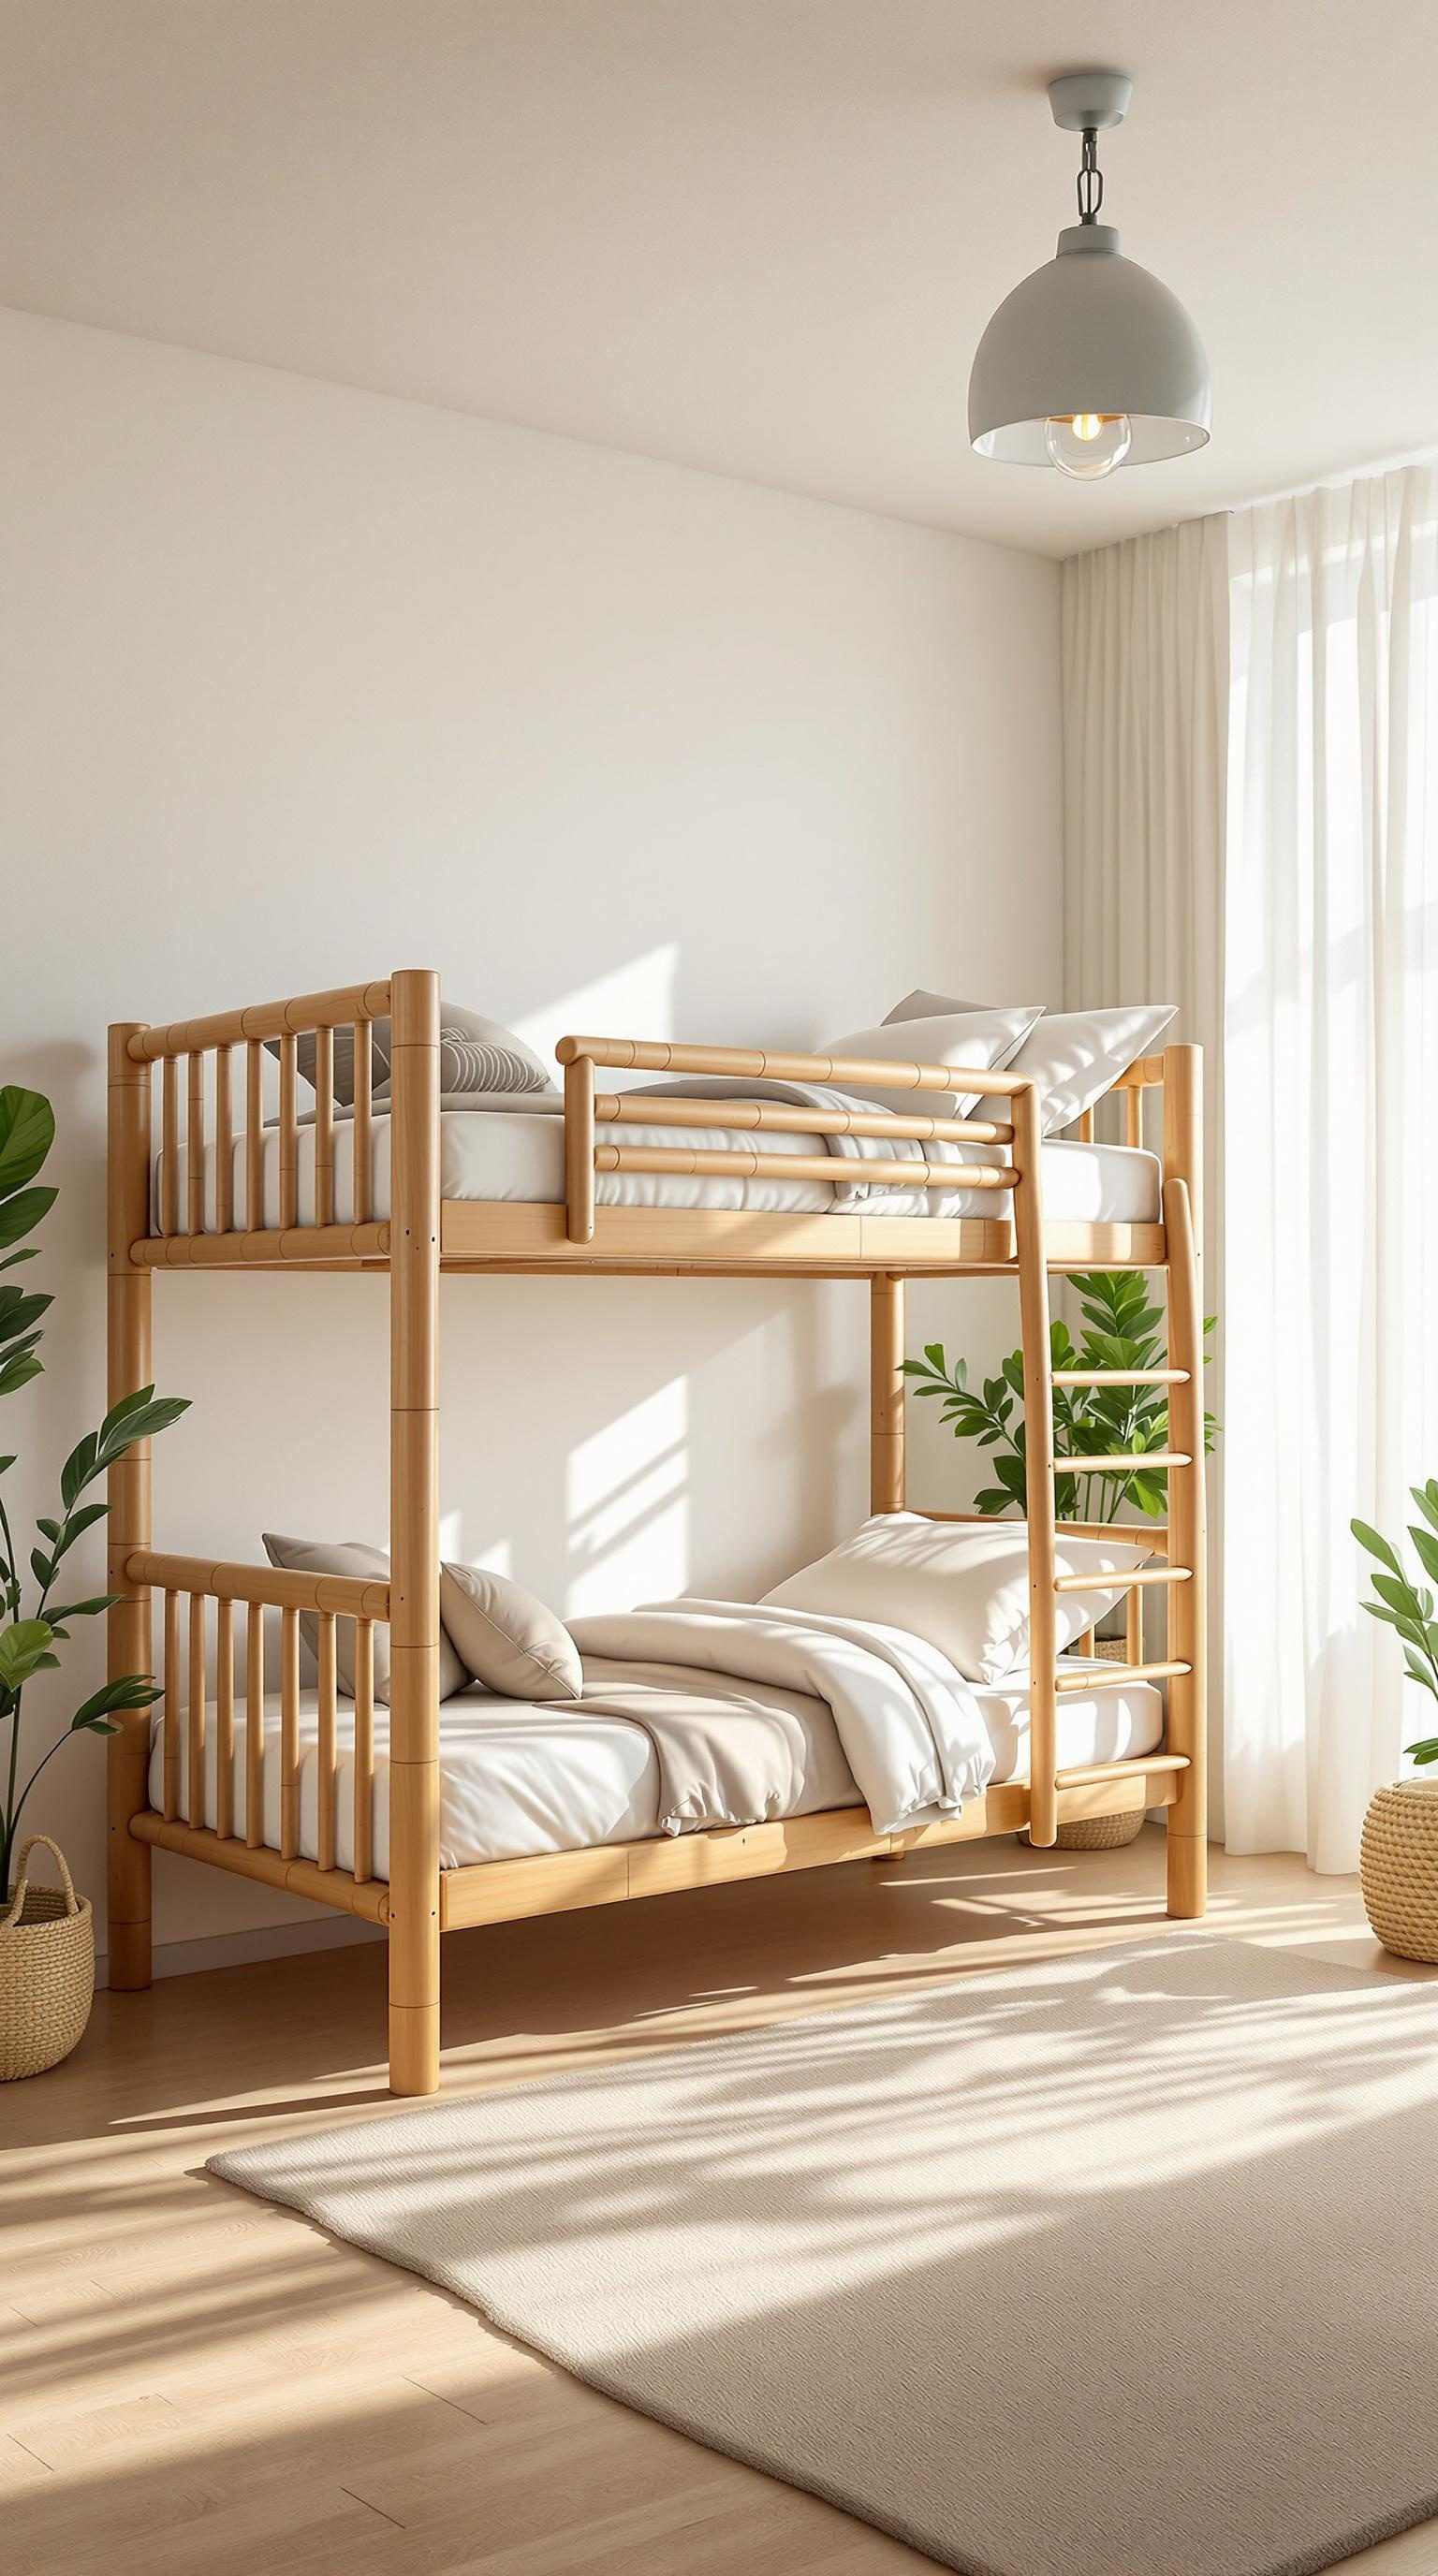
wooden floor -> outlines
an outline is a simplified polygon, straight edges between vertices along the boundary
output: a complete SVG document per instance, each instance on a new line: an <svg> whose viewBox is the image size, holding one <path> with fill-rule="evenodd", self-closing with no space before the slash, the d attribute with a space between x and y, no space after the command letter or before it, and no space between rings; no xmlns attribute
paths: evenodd
<svg viewBox="0 0 1438 2576"><path fill-rule="evenodd" d="M0 2568L9 2576L440 2576L481 2569L499 2576L800 2576L871 2576L930 2563L839 2513L631 2415L499 2337L458 2302L208 2178L201 2162L221 2145L392 2108L379 2067L384 1949L379 1945L166 1981L142 1997L100 1997L83 2047L62 2070L0 2092L5 2249L0 2277ZM607 1910L453 1936L446 1941L446 2090L474 2090L1154 1929L1162 1906L1163 1838L1151 1829L1127 1853L1034 1853L1007 1840ZM1313 1879L1296 1860L1230 1861L1216 1854L1213 1929L1404 1975L1367 1934L1354 1882ZM1417 2576L1438 2566L1438 2523L1346 2563L1370 2576Z"/></svg>

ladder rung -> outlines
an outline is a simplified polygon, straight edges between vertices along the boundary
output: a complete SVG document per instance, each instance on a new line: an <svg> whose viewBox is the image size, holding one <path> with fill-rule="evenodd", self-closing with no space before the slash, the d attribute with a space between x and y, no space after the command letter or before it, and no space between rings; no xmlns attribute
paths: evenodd
<svg viewBox="0 0 1438 2576"><path fill-rule="evenodd" d="M1162 1661L1124 1665L1105 1660L1099 1669L1088 1667L1076 1672L1058 1672L1055 1677L1055 1689L1060 1695L1106 1688L1136 1681L1187 1675L1193 1670L1187 1661Z"/></svg>
<svg viewBox="0 0 1438 2576"><path fill-rule="evenodd" d="M1186 1467L1194 1462L1188 1453L1168 1452L1146 1453L1109 1453L1104 1455L1056 1457L1051 1465L1055 1474L1080 1474L1128 1468L1136 1470Z"/></svg>
<svg viewBox="0 0 1438 2576"><path fill-rule="evenodd" d="M1176 1566L1142 1568L1120 1573L1059 1575L1053 1580L1056 1593L1081 1593L1139 1586L1174 1584L1191 1579L1191 1568ZM1115 1528L1136 1529L1135 1544L1140 1543L1136 1524L1116 1524Z"/></svg>
<svg viewBox="0 0 1438 2576"><path fill-rule="evenodd" d="M1190 1373L1184 1369L1160 1368L1145 1370L1108 1369L1082 1370L1057 1370L1050 1373L1054 1387L1097 1387L1131 1385L1175 1385L1188 1383Z"/></svg>
<svg viewBox="0 0 1438 2576"><path fill-rule="evenodd" d="M1190 1767L1188 1757L1175 1754L1150 1753L1121 1760L1074 1767L1055 1773L1055 1785L1059 1790L1128 1777L1140 1773L1174 1773Z"/></svg>

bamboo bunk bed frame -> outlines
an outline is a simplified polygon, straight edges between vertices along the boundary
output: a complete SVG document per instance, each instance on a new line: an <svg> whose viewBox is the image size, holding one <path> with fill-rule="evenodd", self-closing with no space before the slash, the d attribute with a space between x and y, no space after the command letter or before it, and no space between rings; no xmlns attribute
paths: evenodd
<svg viewBox="0 0 1438 2576"><path fill-rule="evenodd" d="M599 1092L598 1070L624 1068L953 1092L952 1068L577 1036L563 1039L566 1205L441 1201L438 974L405 970L386 980L169 1025L118 1024L109 1029L108 1380L111 1403L151 1379L152 1280L173 1267L387 1272L391 1310L390 1581L327 1578L153 1551L148 1443L111 1470L109 1671L155 1670L153 1594L163 1595L164 1805L149 1802L150 1711L123 1714L109 1747L110 1985L132 1991L150 1983L151 1852L158 1847L277 1886L383 1926L389 1939L389 2084L400 2095L432 2093L439 2081L442 1931L1025 1829L1044 1848L1066 1820L1165 1807L1169 1916L1202 1915L1206 1876L1202 1320L1200 1289L1201 1051L1181 1044L1137 1062L1122 1079L1128 1143L1142 1142L1144 1094L1162 1094L1162 1222L1043 1224L1039 1101L1032 1081L965 1068L965 1089L1012 1100L1011 1122L745 1104ZM905 1508L904 1279L1017 1276L1024 1358L1031 1611L1030 1778L993 1786L953 1819L900 1835L877 1835L864 1808L444 1870L439 1867L438 1292L441 1272L867 1279L871 1304L871 1509ZM1059 1770L1054 1731L1058 1696L1092 1684L1057 1659L1056 1596L1093 1580L1056 1574L1051 1386L1130 1382L1124 1372L1050 1372L1048 1274L1099 1266L1162 1271L1167 1286L1170 1367L1143 1377L1170 1386L1171 1453L1142 1461L1170 1472L1169 1522L1142 1530L1161 1565L1105 1581L1128 1590L1128 1659L1110 1678L1168 1680L1166 1750ZM595 1206L596 1171L742 1173L756 1167L744 1151L631 1148L623 1128L643 1122L814 1132L816 1155L764 1156L768 1176L834 1180L822 1138L840 1132L1013 1145L1013 1164L965 1167L963 1187L1012 1191L1013 1220ZM318 1618L319 1856L299 1857L299 1617ZM336 1868L336 1620L355 1622L354 1870ZM373 1877L373 1627L391 1630L389 1881ZM278 1851L260 1841L266 1609L281 1616L281 1831ZM391 1218L369 1216L372 1022L391 1019ZM355 1219L334 1223L334 1032L354 1036ZM316 1224L298 1226L297 1042L315 1040ZM263 1052L279 1049L279 1228L264 1227ZM249 1830L234 1834L235 1620L246 1621L242 1721ZM1142 1661L1140 1604L1147 1586L1161 1587L1169 1610L1165 1658ZM160 1225L151 1227L152 1077L159 1064L164 1157ZM244 1051L244 1217L233 1201L237 1050ZM204 1232L206 1103L212 1104L217 1230ZM953 1164L890 1166L907 1186L955 1187ZM217 1755L217 1829L204 1826L204 1753L211 1724ZM190 1795L180 1814L181 1693L186 1666ZM179 1087L184 1063L188 1113L182 1210ZM213 1621L213 1709L205 1676Z"/></svg>

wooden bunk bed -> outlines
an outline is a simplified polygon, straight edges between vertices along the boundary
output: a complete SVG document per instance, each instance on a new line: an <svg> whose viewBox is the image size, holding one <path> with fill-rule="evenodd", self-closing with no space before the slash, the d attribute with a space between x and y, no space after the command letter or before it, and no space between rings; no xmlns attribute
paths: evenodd
<svg viewBox="0 0 1438 2576"><path fill-rule="evenodd" d="M1052 1846L1060 1822L1163 1806L1167 1813L1167 1913L1194 1918L1205 1906L1204 1488L1200 1269L1201 1057L1196 1046L1170 1045L1123 1075L1128 1143L1143 1142L1145 1095L1161 1096L1161 1219L1044 1225L1038 1093L1013 1073L963 1070L964 1090L1013 1102L1009 1120L928 1116L922 1096L955 1090L954 1068L579 1036L563 1039L565 1204L556 1207L441 1198L438 975L407 970L382 981L169 1025L118 1024L109 1030L109 1401L151 1380L152 1281L169 1268L375 1270L388 1274L391 1312L390 1580L314 1576L153 1551L148 1448L110 1471L110 1672L161 1671L164 1683L164 1801L150 1802L151 1713L123 1715L109 1748L110 1985L124 1991L149 1984L151 1850L158 1847L274 1885L383 1926L389 1941L389 2082L400 2095L433 2092L440 2072L440 1935L453 1929L1027 1828L1034 1845ZM905 1509L904 1284L908 1276L1017 1277L1024 1359L1030 1606L1029 1776L993 1786L950 1821L880 1836L861 1806L734 1828L440 1868L438 1287L441 1272L863 1279L871 1308L871 1509ZM1057 1703L1079 1680L1058 1658L1056 1598L1094 1578L1056 1574L1052 1386L1097 1380L1050 1370L1049 1274L1131 1266L1164 1274L1169 1318L1169 1391L1172 1452L1141 1463L1169 1471L1169 1522L1141 1532L1159 1563L1111 1582L1129 1590L1128 1661L1111 1678L1167 1682L1166 1750L1061 1770L1056 1763ZM1012 1159L963 1166L963 1188L1010 1195L1003 1216L891 1217L871 1209L793 1214L596 1203L596 1173L742 1172L742 1152L625 1144L626 1124L812 1131L815 1156L764 1154L766 1177L835 1180L825 1137L840 1131L1009 1149ZM609 1069L914 1090L914 1116L666 1097L601 1090L597 1076ZM319 1795L317 1854L300 1856L299 1620L317 1622ZM372 1651L375 1624L390 1628L389 1877L374 1876ZM336 1627L354 1622L353 1862L337 1867ZM264 1613L280 1613L281 1815L278 1849L262 1841ZM391 1022L389 1216L371 1214L372 1026ZM354 1036L353 1212L337 1224L332 1071L337 1031ZM314 1047L313 1223L297 1223L301 1153L298 1049ZM265 1049L279 1053L278 1225L266 1222ZM862 1180L952 1190L955 1165L868 1162ZM1153 1585L1167 1601L1167 1651L1144 1663L1138 1605ZM161 1076L161 1204L152 1209L154 1068ZM216 1822L204 1822L206 1734L216 1763ZM235 1831L234 1764L247 1782L247 1829ZM243 1684L236 1688L236 1610L245 1615ZM180 1813L182 1739L189 1757L186 1813Z"/></svg>

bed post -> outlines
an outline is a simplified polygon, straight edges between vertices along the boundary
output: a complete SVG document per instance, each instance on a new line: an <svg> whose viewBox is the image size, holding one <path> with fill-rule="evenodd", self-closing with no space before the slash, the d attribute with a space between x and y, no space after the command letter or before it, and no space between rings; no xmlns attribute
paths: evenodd
<svg viewBox="0 0 1438 2576"><path fill-rule="evenodd" d="M1178 1794L1167 1810L1167 1913L1181 1919L1201 1917L1206 1909L1207 1846L1206 1577L1202 1260L1202 1056L1197 1045L1180 1045L1164 1050L1163 1208L1166 1236L1170 1361L1188 1372L1187 1383L1173 1388L1170 1405L1171 1444L1191 1459L1191 1466L1169 1471L1169 1562L1191 1568L1191 1579L1170 1592L1170 1653L1192 1669L1168 1684L1168 1750L1186 1755L1189 1767L1178 1775Z"/></svg>
<svg viewBox="0 0 1438 2576"><path fill-rule="evenodd" d="M902 1275L875 1272L870 1280L870 1364L871 1440L870 1509L873 1514L903 1511L906 1497L905 1380L903 1369L905 1334L905 1281Z"/></svg>
<svg viewBox="0 0 1438 2576"><path fill-rule="evenodd" d="M128 1040L144 1024L114 1024L108 1031L107 1326L107 1407L151 1381L152 1273L132 1261L131 1246L149 1233L151 1066L129 1056ZM119 1713L107 1747L108 1982L115 1990L138 1991L151 1983L151 1848L130 1834L131 1818L148 1807L150 1710ZM107 1614L107 1671L110 1679L152 1670L150 1591L129 1580L128 1556L151 1547L151 1443L137 1444L108 1474L108 1589L118 1597Z"/></svg>
<svg viewBox="0 0 1438 2576"><path fill-rule="evenodd" d="M439 1167L439 977L430 971L396 973L391 984L392 1092L390 1598L391 1609L389 2014L390 2090L405 2095L433 2093L438 2087L440 1998L438 1688L439 1645L438 1404Z"/></svg>
<svg viewBox="0 0 1438 2576"><path fill-rule="evenodd" d="M1049 1303L1041 1189L1042 1134L1037 1090L1032 1081L1016 1082L1012 1097L1013 1155L1018 1175L1013 1195L1025 1397L1026 1510L1030 1598L1030 1843L1051 1848L1057 1837L1056 1738L1056 1694L1055 1496Z"/></svg>

